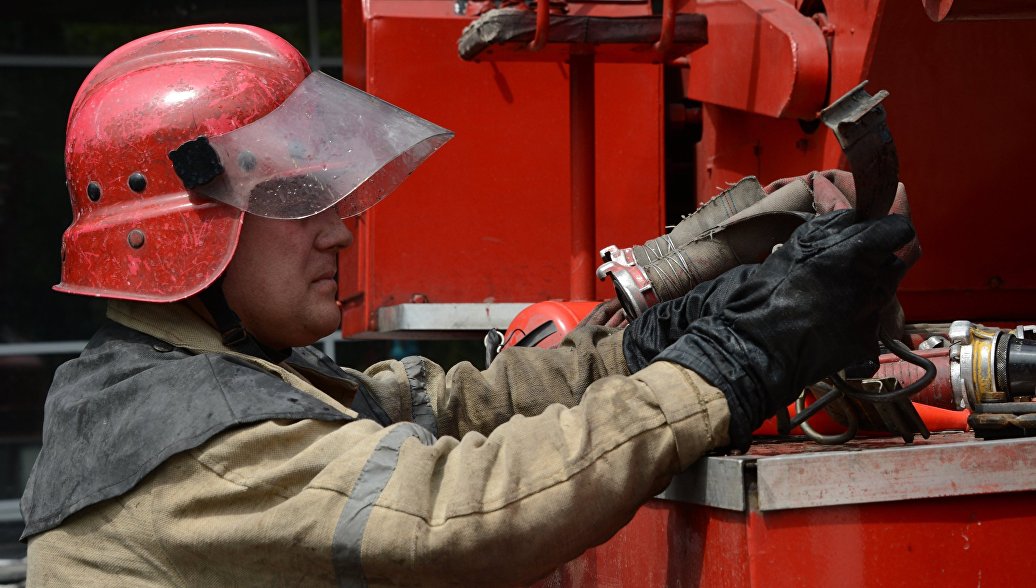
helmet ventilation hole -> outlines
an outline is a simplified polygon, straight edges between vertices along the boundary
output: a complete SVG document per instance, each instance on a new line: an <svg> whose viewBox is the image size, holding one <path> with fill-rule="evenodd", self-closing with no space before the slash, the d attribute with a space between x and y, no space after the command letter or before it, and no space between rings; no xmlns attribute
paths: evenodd
<svg viewBox="0 0 1036 588"><path fill-rule="evenodd" d="M88 183L87 189L87 193L88 197L92 202L96 202L100 200L101 196L101 189L98 183L94 181Z"/></svg>
<svg viewBox="0 0 1036 588"><path fill-rule="evenodd" d="M139 172L133 172L128 179L128 185L133 191L139 193L145 190L147 183L145 176Z"/></svg>

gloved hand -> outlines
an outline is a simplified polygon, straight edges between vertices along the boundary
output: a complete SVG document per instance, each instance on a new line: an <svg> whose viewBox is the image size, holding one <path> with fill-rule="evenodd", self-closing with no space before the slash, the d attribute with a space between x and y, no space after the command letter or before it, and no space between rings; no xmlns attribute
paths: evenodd
<svg viewBox="0 0 1036 588"><path fill-rule="evenodd" d="M893 254L915 235L909 220L900 214L855 224L855 211L845 210L819 216L799 227L782 247L768 257L730 296L722 311L691 323L687 333L660 354L654 361L670 361L691 369L726 394L731 415L730 436L733 447L748 448L752 432L768 417L797 398L802 388L854 362L877 357L879 314L890 302L907 265Z"/></svg>
<svg viewBox="0 0 1036 588"><path fill-rule="evenodd" d="M731 294L752 275L759 264L747 264L732 268L714 279L699 284L684 296L657 304L646 311L627 327L623 336L623 351L631 374L638 371L650 363L656 356L686 333L691 323L702 317L716 314L725 307Z"/></svg>
<svg viewBox="0 0 1036 588"><path fill-rule="evenodd" d="M577 328L590 325L620 328L627 324L625 314L618 299L616 298L611 298L600 303L585 317L577 324Z"/></svg>

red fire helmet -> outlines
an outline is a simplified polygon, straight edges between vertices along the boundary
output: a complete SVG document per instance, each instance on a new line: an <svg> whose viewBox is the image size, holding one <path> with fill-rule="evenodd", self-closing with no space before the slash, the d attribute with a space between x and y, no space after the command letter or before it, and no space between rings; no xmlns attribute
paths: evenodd
<svg viewBox="0 0 1036 588"><path fill-rule="evenodd" d="M154 302L169 302L189 297L211 284L226 268L235 250L245 212L280 219L304 218L335 206L344 217L360 213L390 192L453 134L446 130L310 68L299 51L269 31L242 25L201 25L161 32L133 41L104 58L87 77L74 100L68 122L65 155L67 180L74 220L63 236L61 282L54 289L69 293Z"/></svg>

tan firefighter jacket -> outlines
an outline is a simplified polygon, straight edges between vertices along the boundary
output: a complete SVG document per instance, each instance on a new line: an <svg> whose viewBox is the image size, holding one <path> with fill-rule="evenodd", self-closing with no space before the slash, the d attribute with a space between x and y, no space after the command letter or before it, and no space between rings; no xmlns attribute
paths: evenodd
<svg viewBox="0 0 1036 588"><path fill-rule="evenodd" d="M217 332L183 304L110 303L108 323L81 356L59 369L47 403L44 446L23 499L31 586L214 586L511 585L529 583L611 536L631 518L640 504L666 486L671 476L727 440L728 412L724 396L693 373L670 363L656 363L635 374L627 375L620 332L595 326L575 330L558 349L513 348L505 351L483 372L464 362L447 371L422 357L380 362L362 373L338 368L311 348L295 350L290 360L277 365L225 349Z"/></svg>

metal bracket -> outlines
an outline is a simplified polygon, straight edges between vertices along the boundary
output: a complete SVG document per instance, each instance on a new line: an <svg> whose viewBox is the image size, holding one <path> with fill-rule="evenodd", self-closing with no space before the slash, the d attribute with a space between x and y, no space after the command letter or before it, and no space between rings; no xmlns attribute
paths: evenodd
<svg viewBox="0 0 1036 588"><path fill-rule="evenodd" d="M377 310L377 331L373 336L401 338L420 336L440 336L445 338L461 335L463 331L484 333L489 329L506 329L515 316L532 303L408 303L382 307Z"/></svg>

